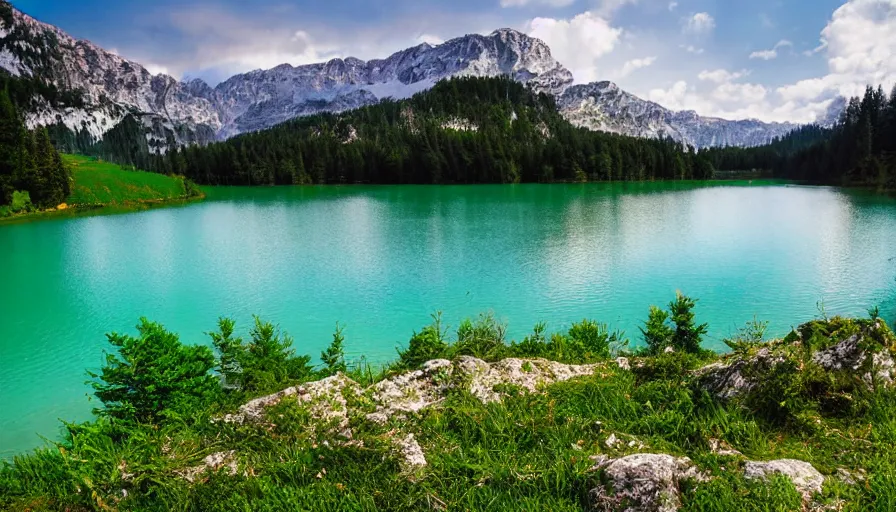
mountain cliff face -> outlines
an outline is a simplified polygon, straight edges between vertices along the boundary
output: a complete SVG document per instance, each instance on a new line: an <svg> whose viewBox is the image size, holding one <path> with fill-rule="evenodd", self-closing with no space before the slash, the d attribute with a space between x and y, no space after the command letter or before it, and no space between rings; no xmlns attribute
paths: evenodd
<svg viewBox="0 0 896 512"><path fill-rule="evenodd" d="M208 101L191 93L182 83L167 75L153 75L140 65L109 52L87 41L76 40L58 28L40 22L0 1L0 66L12 75L38 80L59 90L78 94L34 97L26 119L29 126L62 123L74 131L86 130L95 137L99 137L118 123L128 113L147 118L144 123L158 130L154 135L163 139L181 130L194 134L208 133L207 127L221 126L217 113ZM201 137L193 136L180 142L207 142Z"/></svg>
<svg viewBox="0 0 896 512"><path fill-rule="evenodd" d="M34 19L0 0L0 67L12 75L38 80L69 94L34 97L26 119L30 126L61 123L74 131L85 130L98 139L130 113L141 120L151 147L162 152L171 144L204 143L266 128L296 117L324 111L342 111L368 105L389 97L401 99L431 87L436 81L453 76L509 76L538 90L556 96L563 115L578 126L641 137L668 137L698 147L721 145L756 146L795 128L790 124L768 124L753 120L735 121L700 117L693 112L674 112L622 91L615 84L604 82L572 86L573 75L552 57L550 48L542 41L511 29L500 29L486 36L476 34L460 37L436 46L423 44L397 52L387 58L367 61L351 58L295 67L288 65L236 75L213 88L200 79L182 82L166 75L153 75L139 64L120 57L86 41L77 40L57 28Z"/></svg>
<svg viewBox="0 0 896 512"><path fill-rule="evenodd" d="M558 105L563 115L573 124L591 129L649 138L668 138L700 148L714 146L753 146L765 144L775 137L785 135L798 126L790 123L765 123L754 120L731 121L701 116L692 111L671 111L656 103L644 100L622 90L614 83L605 81L569 87L558 99Z"/></svg>
<svg viewBox="0 0 896 512"><path fill-rule="evenodd" d="M335 59L328 62L295 67L285 64L269 70L260 70L234 76L210 90L194 84L213 103L220 114L223 126L218 135L224 138L240 133L265 128L295 117L323 111L342 111L370 104L387 97L405 98L428 88L443 78L462 75L485 76L509 75L542 91L552 93L559 92L573 81L571 73L554 60L548 47L541 41L512 30L493 31L489 36L469 35L451 40L437 46L424 44L398 52L385 59L365 62L355 58Z"/></svg>

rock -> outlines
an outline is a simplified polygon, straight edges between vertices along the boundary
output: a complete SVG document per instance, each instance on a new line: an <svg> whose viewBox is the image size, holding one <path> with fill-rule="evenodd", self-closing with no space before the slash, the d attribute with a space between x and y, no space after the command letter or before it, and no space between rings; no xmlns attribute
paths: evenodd
<svg viewBox="0 0 896 512"><path fill-rule="evenodd" d="M713 363L698 370L698 380L701 385L719 399L726 400L740 396L752 390L758 383L756 379L750 379L747 375L757 376L765 373L779 363L784 361L784 357L773 355L770 347L765 347L752 356L737 356L731 361Z"/></svg>
<svg viewBox="0 0 896 512"><path fill-rule="evenodd" d="M629 359L624 357L619 357L615 359L615 361L620 369L627 371L631 370L631 367Z"/></svg>
<svg viewBox="0 0 896 512"><path fill-rule="evenodd" d="M680 485L682 481L690 479L702 480L703 478L687 457L676 457L665 454L636 454L616 459L609 459L605 455L596 457L596 465L591 469L601 470L606 485L593 489L588 493L593 510L610 511L622 510L632 512L672 512L680 507Z"/></svg>
<svg viewBox="0 0 896 512"><path fill-rule="evenodd" d="M798 491L803 495L804 499L808 501L812 495L821 492L825 477L810 464L806 462L792 459L780 459L764 462L748 461L745 466L744 475L746 479L766 479L775 474L784 476L791 480Z"/></svg>
<svg viewBox="0 0 896 512"><path fill-rule="evenodd" d="M458 360L457 369L469 378L469 391L484 403L496 402L501 400L501 394L494 390L496 385L501 384L518 386L530 392L536 392L540 386L568 380L578 377L592 375L599 365L595 364L587 365L568 365L542 359L533 359L527 360L511 358L490 364L475 358L463 356Z"/></svg>
<svg viewBox="0 0 896 512"><path fill-rule="evenodd" d="M398 411L412 413L416 413L444 399L445 393L450 385L450 379L454 370L452 363L447 360L433 360L425 363L421 369L393 377L372 385L372 398L377 404L377 416L368 419L384 425L389 418Z"/></svg>
<svg viewBox="0 0 896 512"><path fill-rule="evenodd" d="M842 482L848 485L857 485L864 482L867 478L865 470L861 469L855 472L842 468L838 468L836 472L837 478Z"/></svg>
<svg viewBox="0 0 896 512"><path fill-rule="evenodd" d="M217 471L223 468L229 474L234 476L237 472L237 463L234 450L214 453L204 458L201 465L178 471L177 473L191 484L201 475L209 471Z"/></svg>
<svg viewBox="0 0 896 512"><path fill-rule="evenodd" d="M339 372L338 374L324 379L285 389L277 393L255 399L241 406L238 414L226 415L222 421L233 423L242 423L246 421L257 422L264 418L265 410L280 403L285 398L294 396L299 403L307 404L313 417L324 422L335 421L342 437L351 438L351 431L347 430L348 424L347 410L348 406L344 393L348 391L356 393L360 392L360 387L356 382Z"/></svg>
<svg viewBox="0 0 896 512"><path fill-rule="evenodd" d="M408 434L402 438L399 438L394 441L397 451L401 457L401 467L407 472L412 472L424 467L428 464L423 451L413 434Z"/></svg>
<svg viewBox="0 0 896 512"><path fill-rule="evenodd" d="M743 454L739 451L730 446L728 443L723 440L713 438L709 438L709 443L711 452L717 455L728 456L742 456Z"/></svg>
<svg viewBox="0 0 896 512"><path fill-rule="evenodd" d="M672 346L668 346L664 349L663 353L668 354L675 353L675 351L673 347Z"/></svg>

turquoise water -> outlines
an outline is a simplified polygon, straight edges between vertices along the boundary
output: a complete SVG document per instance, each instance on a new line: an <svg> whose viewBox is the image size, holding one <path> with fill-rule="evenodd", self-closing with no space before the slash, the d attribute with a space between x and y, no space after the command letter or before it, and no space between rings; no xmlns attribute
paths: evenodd
<svg viewBox="0 0 896 512"><path fill-rule="evenodd" d="M316 355L327 345L337 321L344 324L348 352L377 362L393 358L398 347L438 309L451 326L467 316L490 310L509 324L509 334L518 339L540 320L556 331L588 316L636 336L650 304L666 304L678 289L700 299L697 318L710 324L709 346L722 349L721 339L755 315L770 321L773 334L785 334L791 325L816 317L820 300L828 314L861 314L877 303L888 320L896 317L896 199L868 193L777 184L708 183L700 184L655 184L214 189L206 202L130 214L74 218L0 226L0 370L0 456L40 445L39 435L55 437L61 419L78 420L90 417L85 368L98 368L109 330L132 332L140 315L159 321L191 343L206 343L219 315L233 315L244 333L254 313L277 323L295 337L297 351Z"/></svg>

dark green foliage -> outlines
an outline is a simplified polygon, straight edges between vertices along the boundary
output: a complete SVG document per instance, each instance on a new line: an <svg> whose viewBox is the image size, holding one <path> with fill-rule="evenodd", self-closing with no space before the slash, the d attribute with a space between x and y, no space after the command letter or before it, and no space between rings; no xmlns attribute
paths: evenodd
<svg viewBox="0 0 896 512"><path fill-rule="evenodd" d="M669 348L693 354L697 354L702 351L701 342L708 329L708 324L695 325L695 316L693 312L695 301L679 292L675 300L669 303L668 313L655 306L651 306L649 316L644 327L640 329L644 338L648 353L657 354Z"/></svg>
<svg viewBox="0 0 896 512"><path fill-rule="evenodd" d="M500 359L506 352L505 337L506 325L498 321L493 314L480 315L475 321L466 318L457 329L457 341L454 347L455 355L466 355L488 360Z"/></svg>
<svg viewBox="0 0 896 512"><path fill-rule="evenodd" d="M192 146L157 156L148 149L141 124L129 116L96 144L79 145L78 150L115 162L163 173L181 173L200 184L261 185L369 183L387 184L500 183L575 181L711 179L714 166L700 154L670 140L638 139L574 127L561 117L551 96L535 93L509 78L467 78L440 81L430 90L403 101L387 101L341 114L320 114L296 119L267 130L246 134L204 147ZM79 134L57 136L67 146L78 145Z"/></svg>
<svg viewBox="0 0 896 512"><path fill-rule="evenodd" d="M293 339L271 323L255 317L253 327L250 332L251 342L245 343L241 338L233 336L234 322L226 318L219 319L219 331L208 333L219 354L218 370L221 375L223 388L252 394L273 391L292 383L302 382L313 375L309 356L296 356L292 348Z"/></svg>
<svg viewBox="0 0 896 512"><path fill-rule="evenodd" d="M669 316L667 312L656 306L650 306L648 319L645 323L645 327L640 328L647 349L649 353L656 354L661 353L666 347L670 346L674 332L674 329L668 324Z"/></svg>
<svg viewBox="0 0 896 512"><path fill-rule="evenodd" d="M825 129L814 126L804 127L766 146L755 148L718 148L705 151L706 156L718 169L729 170L762 169L771 170L779 177L833 185L859 185L890 189L896 189L896 88L888 97L882 88L868 87L863 96L852 98L833 129Z"/></svg>
<svg viewBox="0 0 896 512"><path fill-rule="evenodd" d="M693 311L696 301L678 292L676 300L669 304L670 318L675 326L675 331L672 339L674 348L683 351L694 354L698 353L702 350L701 347L702 337L708 332L708 324L703 324L697 325L695 322L695 315Z"/></svg>
<svg viewBox="0 0 896 512"><path fill-rule="evenodd" d="M31 203L42 208L55 206L63 202L70 192L70 175L57 152L52 145L47 130L42 128L31 131L26 129L19 114L10 98L8 89L4 87L0 89L0 206L12 204L14 191L27 191ZM11 208L14 213L22 209L20 196L19 206Z"/></svg>
<svg viewBox="0 0 896 512"><path fill-rule="evenodd" d="M399 363L402 367L409 368L416 368L427 361L443 357L449 347L445 340L445 334L441 326L441 313L438 313L433 316L433 323L425 327L418 333L415 332L409 341L408 346L406 350L399 350Z"/></svg>
<svg viewBox="0 0 896 512"><path fill-rule="evenodd" d="M205 407L216 394L218 386L211 372L215 365L214 355L207 347L183 345L176 334L166 331L162 325L143 319L138 326L138 337L114 333L107 336L109 343L115 348L115 353L106 354L104 365L99 373L87 372L93 378L91 384L104 406L95 413L129 423L155 423L171 413L186 414Z"/></svg>
<svg viewBox="0 0 896 512"><path fill-rule="evenodd" d="M321 360L324 365L324 372L329 375L334 375L339 372L345 372L347 368L344 356L344 350L343 345L344 341L343 328L337 323L333 338L327 349L321 353Z"/></svg>
<svg viewBox="0 0 896 512"><path fill-rule="evenodd" d="M515 510L592 511L587 492L601 483L601 475L591 470L594 455L617 457L633 453L665 453L689 457L709 479L680 481L682 510L791 511L805 507L793 485L783 477L749 481L743 476L743 460L801 459L810 463L827 477L823 493L812 497L812 507L852 511L891 510L896 501L894 444L896 440L896 394L885 387L863 394L864 408L838 412L826 410L816 384L820 375L798 363L807 361L802 344L775 342L762 347L793 361L767 378L765 399L787 402L776 410L774 404L757 401L752 405L715 400L699 386L693 370L702 363L697 355L680 352L632 359L632 372L609 362L596 365L594 374L547 386L533 393L511 384L498 384L492 390L506 394L501 402L485 404L461 388L448 392L439 405L380 426L350 414L353 442L343 444L306 402L287 397L268 409L264 422L237 424L211 420L203 415L151 425L111 425L104 417L93 423L66 426L66 437L56 445L0 463L0 510ZM791 341L812 337L812 347L829 347L850 333L862 333L874 344L896 352L896 339L883 322L831 318L800 326ZM412 474L403 469L393 439L413 432L429 464ZM509 355L551 353L543 324L526 340L504 346ZM232 474L227 466L198 474L190 482L183 477L211 454L229 454L238 465ZM237 353L232 321L222 320L213 342L231 353ZM589 320L559 336L584 341L604 329ZM839 468L867 471L867 481L847 485L834 476ZM481 331L494 339L497 329L483 316L463 332ZM267 325L259 321L253 331L260 340L278 338ZM720 440L745 455L720 455L711 448ZM351 406L363 408L366 397L343 395ZM607 444L610 434L623 442ZM437 340L453 350L441 333Z"/></svg>
<svg viewBox="0 0 896 512"><path fill-rule="evenodd" d="M676 352L666 353L660 352L654 356L646 359L641 366L637 367L633 370L640 380L644 381L657 380L664 380L681 381L686 379L689 373L700 365L701 359L696 355L685 352Z"/></svg>
<svg viewBox="0 0 896 512"><path fill-rule="evenodd" d="M755 347L763 343L765 333L769 325L767 321L759 321L755 316L752 321L747 323L746 326L739 329L736 335L729 338L723 339L724 343L735 352L746 352Z"/></svg>

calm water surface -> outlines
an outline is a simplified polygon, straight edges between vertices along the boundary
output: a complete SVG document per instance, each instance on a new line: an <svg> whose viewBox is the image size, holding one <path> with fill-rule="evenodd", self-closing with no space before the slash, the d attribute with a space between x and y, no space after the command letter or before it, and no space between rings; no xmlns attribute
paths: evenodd
<svg viewBox="0 0 896 512"><path fill-rule="evenodd" d="M112 216L96 216L0 226L0 457L33 447L59 432L59 419L80 420L90 416L84 369L99 367L107 331L131 332L141 315L163 323L189 343L206 343L219 315L232 315L245 333L253 313L277 323L295 337L297 352L317 354L327 345L336 322L344 323L348 352L377 362L394 358L396 348L440 309L450 326L467 316L490 310L509 324L509 334L518 339L540 320L556 331L585 316L606 322L635 338L650 304L666 304L678 289L700 299L697 318L710 323L710 346L722 349L721 339L755 315L770 321L774 335L817 315L820 300L829 314L862 314L874 304L890 319L896 318L896 199L866 193L775 184L707 183L520 186L213 189L207 201L183 207Z"/></svg>

